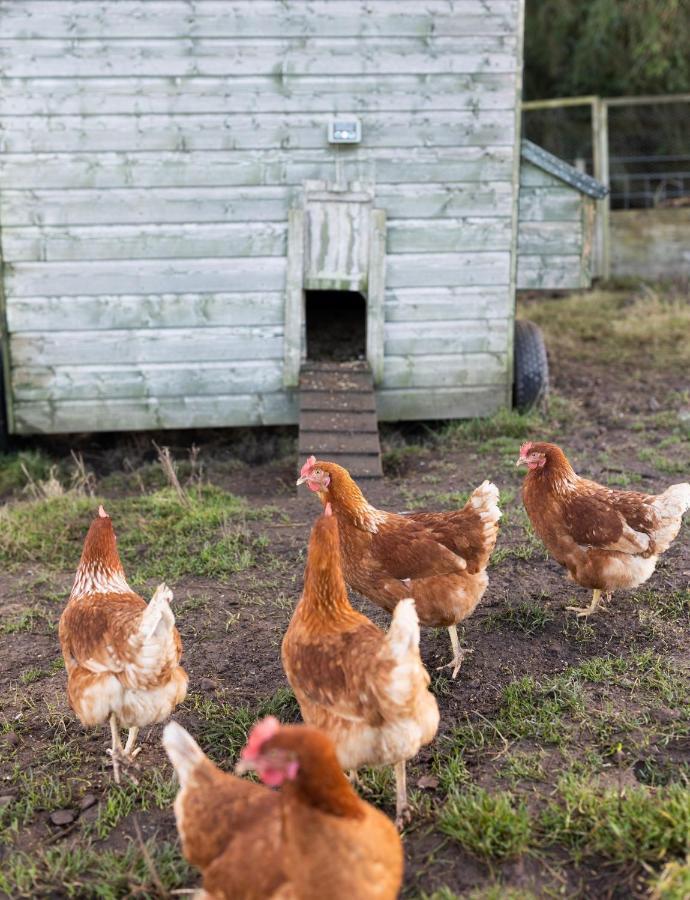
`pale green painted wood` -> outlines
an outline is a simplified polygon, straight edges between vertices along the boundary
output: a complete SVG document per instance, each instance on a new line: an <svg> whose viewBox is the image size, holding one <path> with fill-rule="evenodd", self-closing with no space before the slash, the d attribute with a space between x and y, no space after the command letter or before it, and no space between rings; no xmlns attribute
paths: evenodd
<svg viewBox="0 0 690 900"><path fill-rule="evenodd" d="M226 291L233 286L248 291L280 291L285 285L286 260L282 257L241 257L224 259L154 260L125 260L14 263L6 266L6 292L12 297L42 296L48 286L57 294L66 296L81 295L87 286L94 295L118 293L131 294L139 291L144 294L160 291L175 293Z"/></svg>
<svg viewBox="0 0 690 900"><path fill-rule="evenodd" d="M304 273L305 214L303 209L295 208L289 211L288 265L286 277L284 319L284 385L288 388L295 388L298 384L302 356L304 307L303 279Z"/></svg>
<svg viewBox="0 0 690 900"><path fill-rule="evenodd" d="M186 362L231 361L243 359L278 359L283 357L283 326L247 326L225 327L217 326L209 328L181 328L87 332L72 331L26 332L11 335L11 358L13 366L32 366L38 361L45 365L68 365L79 359L79 364L97 364L105 361L123 363L182 361Z"/></svg>
<svg viewBox="0 0 690 900"><path fill-rule="evenodd" d="M386 388L419 388L434 389L448 387L487 385L505 386L505 354L497 353L477 353L471 354L459 352L456 356L450 354L432 355L387 356L384 360L384 383Z"/></svg>
<svg viewBox="0 0 690 900"><path fill-rule="evenodd" d="M386 248L386 211L381 209L371 209L368 227L368 261L366 298L367 302L366 343L366 356L372 371L374 384L378 385L383 381L384 371L385 337Z"/></svg>
<svg viewBox="0 0 690 900"><path fill-rule="evenodd" d="M110 329L153 329L242 325L281 325L284 319L284 296L281 291L270 293L159 294L140 295L66 296L10 298L7 310L9 327L12 332L64 330L84 331Z"/></svg>
<svg viewBox="0 0 690 900"><path fill-rule="evenodd" d="M282 39L257 39L245 42L234 39L182 38L148 43L132 38L118 40L96 39L81 42L76 55L72 39L0 40L0 55L4 60L4 76L10 78L64 76L67 69L72 77L103 77L104 71L125 72L134 77L244 76L249 72L258 75L286 74L348 76L363 74L381 74L411 71L423 74L456 74L482 72L512 72L515 65L516 37L512 35L475 36L412 38L372 38L367 41L367 53L352 53L352 42L334 38L311 37L309 41Z"/></svg>
<svg viewBox="0 0 690 900"><path fill-rule="evenodd" d="M6 262L37 261L167 259L229 257L285 256L287 247L287 226L282 223L263 222L180 225L28 227L3 229L3 248ZM387 250L389 254L428 252L445 252L510 250L511 221L507 218L500 220L487 216L442 220L430 227L428 220L393 220L387 230ZM522 229L526 240L539 240L541 228L549 247L558 239L559 228L564 231L563 240L570 246L571 235L565 234L565 223L526 223ZM362 234L363 223L352 222L353 235ZM322 227L332 229L335 223L323 222Z"/></svg>
<svg viewBox="0 0 690 900"><path fill-rule="evenodd" d="M429 91L427 75L397 72L383 75L345 76L335 80L326 75L304 76L282 73L280 78L253 75L228 82L226 78L189 77L177 83L167 78L29 78L6 79L0 99L0 115L62 116L67 115L98 116L117 114L156 115L226 113L230 109L235 113L303 113L307 108L313 113L336 113L346 108L371 112L482 109L512 109L514 101L514 76L510 73L437 74L434 79L434 91Z"/></svg>
<svg viewBox="0 0 690 900"><path fill-rule="evenodd" d="M522 255L536 254L547 255L564 255L581 254L584 237L580 220L581 208L577 220L562 222L554 221L540 222L536 221L520 222L518 237L518 253Z"/></svg>
<svg viewBox="0 0 690 900"><path fill-rule="evenodd" d="M285 186L260 187L132 188L78 189L45 191L7 188L0 198L2 220L7 228L35 226L41 229L97 226L120 227L124 225L137 225L150 229L167 225L211 224L215 226L230 223L286 222L288 209L296 200L297 189ZM508 182L430 184L423 183L390 185L378 182L374 201L386 210L390 228L399 227L398 219L454 219L465 222L476 217L510 217L512 189Z"/></svg>
<svg viewBox="0 0 690 900"><path fill-rule="evenodd" d="M451 288L401 288L387 292L385 312L387 322L416 322L420 328L426 322L476 319L505 319L509 297L508 286L503 287L492 287L478 288L462 286Z"/></svg>
<svg viewBox="0 0 690 900"><path fill-rule="evenodd" d="M518 260L518 270L517 283L518 289L543 289L547 290L568 289L583 287L583 268L581 255L519 255Z"/></svg>
<svg viewBox="0 0 690 900"><path fill-rule="evenodd" d="M108 260L162 259L252 257L259 256L285 256L287 244L287 228L285 224L274 222L244 222L219 224L112 226L37 227L3 228L3 244L7 262L33 261Z"/></svg>
<svg viewBox="0 0 690 900"><path fill-rule="evenodd" d="M383 369L383 414L389 418L480 413L493 410L506 389L511 308L511 231L509 223L516 195L513 185L520 4L511 0L402 0L254 1L217 0L93 3L2 0L0 30L3 71L0 87L0 213L7 250L6 282L21 416L18 429L39 431L295 422L295 393L282 391L277 374L292 351L292 370L299 361L302 342L302 274L287 271L288 209L299 205L304 181L376 182L373 205L387 215L386 250L368 270L370 353L374 369ZM362 146L335 151L324 143L330 113L357 112L365 126ZM383 218L374 232L381 246Z"/></svg>
<svg viewBox="0 0 690 900"><path fill-rule="evenodd" d="M498 218L488 216L463 218L444 219L434 223L431 228L428 220L394 220L389 223L387 246L388 254L398 254L426 252L443 253L461 252L471 250L481 252L501 250L510 251L512 227L510 217Z"/></svg>
<svg viewBox="0 0 690 900"><path fill-rule="evenodd" d="M460 347L464 353L495 352L505 352L508 344L508 321L504 319L474 319L428 322L422 330L418 322L386 323L384 331L384 355L457 354Z"/></svg>
<svg viewBox="0 0 690 900"><path fill-rule="evenodd" d="M192 8L187 0L168 2L146 0L118 0L97 5L63 0L59 3L42 0L7 0L2 5L0 37L44 38L131 38L135 27L138 38L177 38L181 35L215 38L277 38L319 35L337 38L349 37L406 36L427 38L433 35L460 35L509 34L513 33L516 4L510 0L492 0L489 8L479 0L455 0L451 8L446 0L426 0L423 9L416 0L398 0L388 15L375 18L368 14L372 5L364 0L312 0L308 3L277 4L266 0L195 0Z"/></svg>
<svg viewBox="0 0 690 900"><path fill-rule="evenodd" d="M209 151L241 151L293 146L302 149L322 150L330 114L311 115L289 114L236 115L222 113L205 115L93 116L71 116L57 115L49 117L5 116L0 137L0 149L5 153L75 153ZM413 113L407 111L378 112L373 114L359 113L367 148L417 148L421 146L456 147L513 145L514 132L503 109L474 112L449 111Z"/></svg>
<svg viewBox="0 0 690 900"><path fill-rule="evenodd" d="M0 187L25 188L194 187L268 185L300 185L305 181L336 175L334 157L326 151L274 151L256 151L250 157L244 151L230 151L226 153L194 152L143 154L128 153L0 155ZM375 170L377 180L391 184L426 182L443 183L489 181L510 182L512 149L507 145L491 147L425 148L397 151L384 148L361 149L342 157L342 178L347 181L365 179Z"/></svg>
<svg viewBox="0 0 690 900"><path fill-rule="evenodd" d="M563 180L527 161L523 161L521 165L520 174L520 184L524 187L535 187L544 186L562 189L565 187ZM575 191L577 189L571 188Z"/></svg>
<svg viewBox="0 0 690 900"><path fill-rule="evenodd" d="M578 222L581 213L582 195L570 187L563 185L562 187L548 186L521 186L519 201L519 222L528 222L563 221Z"/></svg>
<svg viewBox="0 0 690 900"><path fill-rule="evenodd" d="M377 395L377 414L380 421L394 421L424 419L445 419L479 417L490 415L505 405L505 387L502 383L494 386L455 388L436 388L432 391L425 388L380 391Z"/></svg>
<svg viewBox="0 0 690 900"><path fill-rule="evenodd" d="M387 283L390 288L405 287L425 287L455 285L509 285L510 252L431 253L392 255L387 259Z"/></svg>
<svg viewBox="0 0 690 900"><path fill-rule="evenodd" d="M527 161L523 161L520 174L521 180L518 235L518 262L517 287L521 289L542 290L575 289L589 286L591 282L592 200L576 188L565 185L563 181Z"/></svg>
<svg viewBox="0 0 690 900"><path fill-rule="evenodd" d="M207 397L193 396L154 399L114 400L109 401L97 400L55 403L51 401L41 402L17 403L15 407L16 430L18 434L148 430L153 429L176 429L218 427L227 427L229 423L243 423L250 426L259 425L294 424L297 420L297 397L285 393L245 394Z"/></svg>
<svg viewBox="0 0 690 900"><path fill-rule="evenodd" d="M143 363L136 365L63 365L50 367L30 366L16 367L13 372L14 395L17 402L47 400L60 402L76 400L115 399L196 396L278 392L282 391L283 373L282 360L254 359L245 361L189 363Z"/></svg>

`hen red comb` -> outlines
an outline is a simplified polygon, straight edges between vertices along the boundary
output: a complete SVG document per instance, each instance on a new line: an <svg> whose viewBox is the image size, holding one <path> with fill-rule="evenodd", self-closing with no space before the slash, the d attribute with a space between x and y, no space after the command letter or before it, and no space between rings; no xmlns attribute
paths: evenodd
<svg viewBox="0 0 690 900"><path fill-rule="evenodd" d="M315 465L316 461L316 457L313 455L308 458L308 459L301 469L300 474L300 478L308 475L311 470Z"/></svg>
<svg viewBox="0 0 690 900"><path fill-rule="evenodd" d="M520 449L520 457L526 457L534 443L529 441L524 443L523 443Z"/></svg>
<svg viewBox="0 0 690 900"><path fill-rule="evenodd" d="M98 512L98 516L101 518L106 518L109 516L108 515L105 511L103 506L99 504Z"/></svg>
<svg viewBox="0 0 690 900"><path fill-rule="evenodd" d="M269 716L258 722L253 726L249 733L247 743L241 752L240 758L244 760L254 760L260 755L263 744L274 736L280 728L280 724L277 718L273 716Z"/></svg>

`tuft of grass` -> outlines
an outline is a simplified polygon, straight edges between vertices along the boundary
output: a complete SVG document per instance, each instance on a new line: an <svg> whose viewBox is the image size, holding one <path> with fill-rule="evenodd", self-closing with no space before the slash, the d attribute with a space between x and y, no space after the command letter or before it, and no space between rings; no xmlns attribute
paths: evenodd
<svg viewBox="0 0 690 900"><path fill-rule="evenodd" d="M141 848L129 839L124 850L103 849L90 843L84 846L65 844L30 853L15 852L5 857L0 875L0 893L13 898L34 898L40 896L55 896L56 885L60 886L60 896L114 900L123 897L151 897L160 895L158 887L153 880L148 859L152 861L163 887L169 891L183 886L190 879L191 871L176 844L151 840Z"/></svg>
<svg viewBox="0 0 690 900"><path fill-rule="evenodd" d="M234 707L227 702L195 693L189 695L185 703L201 718L196 728L195 736L204 750L210 757L219 762L228 758L234 759L246 743L249 730L257 720L272 714L284 722L298 721L299 717L299 706L290 688L282 687L271 696L259 702L255 708L245 705Z"/></svg>
<svg viewBox="0 0 690 900"><path fill-rule="evenodd" d="M686 900L690 895L690 851L684 861L672 861L668 863L657 877L653 878L649 885L651 891L650 900Z"/></svg>
<svg viewBox="0 0 690 900"><path fill-rule="evenodd" d="M446 425L440 435L441 440L448 441L460 440L475 441L485 441L495 438L508 438L512 441L521 440L530 436L542 425L542 420L538 413L534 412L522 414L512 409L503 408L490 417L453 421Z"/></svg>
<svg viewBox="0 0 690 900"><path fill-rule="evenodd" d="M20 680L24 685L28 685L37 682L48 674L39 667L31 667L24 671L20 676Z"/></svg>
<svg viewBox="0 0 690 900"><path fill-rule="evenodd" d="M104 802L100 804L98 816L90 829L100 839L105 839L122 820L136 809L145 810L153 807L163 809L171 805L177 794L179 786L175 778L164 776L160 770L154 769L146 771L136 784L130 781L119 785L111 783Z"/></svg>
<svg viewBox="0 0 690 900"><path fill-rule="evenodd" d="M482 858L499 860L518 856L526 851L531 843L533 830L531 818L525 802L508 792L490 793L480 788L472 788L465 792L451 795L443 806L439 818L440 830L458 842L469 851Z"/></svg>
<svg viewBox="0 0 690 900"><path fill-rule="evenodd" d="M690 625L690 588L686 588L672 591L659 591L647 588L638 591L633 598L633 603L646 609L650 609L662 619L669 621L683 621Z"/></svg>
<svg viewBox="0 0 690 900"><path fill-rule="evenodd" d="M30 480L39 481L47 478L50 470L51 462L39 451L28 450L14 454L0 454L0 496L25 487L27 483L27 475Z"/></svg>
<svg viewBox="0 0 690 900"><path fill-rule="evenodd" d="M35 630L40 622L48 626L49 630L54 630L55 626L54 624L39 607L29 607L18 616L0 623L0 635L4 635L24 633L30 633Z"/></svg>
<svg viewBox="0 0 690 900"><path fill-rule="evenodd" d="M173 488L164 488L147 495L114 500L105 505L113 519L125 570L133 582L164 578L170 581L187 574L223 579L252 565L260 542L252 537L245 526L245 520L263 518L271 513L267 510L251 510L243 500L216 487L204 485L186 493L187 500L183 505ZM9 568L17 568L29 562L39 563L49 570L62 570L75 568L98 501L69 492L55 498L14 503L0 510L0 562Z"/></svg>
<svg viewBox="0 0 690 900"><path fill-rule="evenodd" d="M543 632L548 622L552 621L553 617L542 604L531 601L523 601L514 606L489 615L483 622L483 627L488 631L503 627L531 636Z"/></svg>
<svg viewBox="0 0 690 900"><path fill-rule="evenodd" d="M643 786L623 790L598 787L585 780L567 774L559 783L557 799L550 802L539 818L545 845L559 845L568 849L577 860L592 856L602 857L615 864L638 862L659 864L675 857L685 857L690 839L690 790L684 785L675 783L662 788L651 789Z"/></svg>

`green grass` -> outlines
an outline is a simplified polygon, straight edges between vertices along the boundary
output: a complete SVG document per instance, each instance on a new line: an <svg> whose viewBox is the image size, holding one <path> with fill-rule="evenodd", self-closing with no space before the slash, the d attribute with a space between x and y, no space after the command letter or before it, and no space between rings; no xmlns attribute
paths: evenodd
<svg viewBox="0 0 690 900"><path fill-rule="evenodd" d="M216 761L221 761L235 758L246 743L249 730L257 720L269 715L274 715L283 722L297 721L299 717L299 708L292 692L288 687L278 689L272 696L260 701L254 708L247 705L233 706L226 701L195 693L188 695L185 705L193 711L198 718L195 731L195 737L208 755Z"/></svg>
<svg viewBox="0 0 690 900"><path fill-rule="evenodd" d="M664 868L661 873L650 881L651 900L686 900L690 895L690 852L684 861L670 861Z"/></svg>
<svg viewBox="0 0 690 900"><path fill-rule="evenodd" d="M672 784L664 788L651 789L646 787L619 789L598 787L585 780L566 775L559 783L557 796L541 814L540 821L544 845L565 847L576 860L596 856L615 864L638 862L660 864L674 857L684 857L690 848L690 790L682 784Z"/></svg>
<svg viewBox="0 0 690 900"><path fill-rule="evenodd" d="M524 601L512 606L508 607L498 612L490 614L482 623L483 630L490 631L495 629L506 628L530 636L542 633L553 617L543 603L537 603L533 601Z"/></svg>
<svg viewBox="0 0 690 900"><path fill-rule="evenodd" d="M0 622L0 635L7 635L34 632L40 623L44 629L47 625L48 630L55 630L55 623L38 607L29 607L17 616Z"/></svg>
<svg viewBox="0 0 690 900"><path fill-rule="evenodd" d="M125 570L132 583L152 579L174 580L183 575L197 575L222 580L254 563L262 542L252 537L245 525L246 520L264 518L272 513L268 509L252 509L242 500L216 487L204 486L187 492L188 504L181 503L173 489L164 488L152 494L103 502L112 517ZM0 510L0 563L12 570L30 563L37 563L49 570L60 571L76 568L87 531L99 500L69 493L47 500L17 502Z"/></svg>
<svg viewBox="0 0 690 900"><path fill-rule="evenodd" d="M125 850L111 850L89 843L83 846L61 845L30 853L16 852L5 857L0 872L0 891L11 898L32 898L40 896L55 896L56 885L60 886L61 896L72 898L97 898L101 900L118 900L123 897L160 897L142 848L128 839ZM168 890L180 888L187 882L191 874L190 868L182 858L177 844L153 839L145 844L146 853L152 861L163 887Z"/></svg>
<svg viewBox="0 0 690 900"><path fill-rule="evenodd" d="M662 591L646 588L639 591L633 596L632 601L636 607L640 607L645 610L651 610L662 619L669 621L683 621L690 625L690 587L671 591Z"/></svg>
<svg viewBox="0 0 690 900"><path fill-rule="evenodd" d="M506 791L492 794L481 788L472 788L450 796L440 812L438 823L440 830L455 840L465 848L479 857L495 860L517 857L527 850L532 840L532 822L525 802Z"/></svg>
<svg viewBox="0 0 690 900"><path fill-rule="evenodd" d="M128 780L119 785L111 782L104 801L100 805L97 819L89 829L100 839L104 839L118 826L123 819L135 810L146 810L152 808L164 809L171 806L177 794L179 786L175 778L157 769L148 769L138 779L138 784Z"/></svg>
<svg viewBox="0 0 690 900"><path fill-rule="evenodd" d="M48 477L51 463L40 451L30 450L20 452L16 454L0 454L0 496L15 491L26 486L28 480L27 475L36 482Z"/></svg>

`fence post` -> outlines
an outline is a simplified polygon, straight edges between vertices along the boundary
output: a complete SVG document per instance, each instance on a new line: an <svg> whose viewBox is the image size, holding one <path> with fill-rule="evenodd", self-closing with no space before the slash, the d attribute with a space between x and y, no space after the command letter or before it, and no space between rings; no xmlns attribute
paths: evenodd
<svg viewBox="0 0 690 900"><path fill-rule="evenodd" d="M607 100L598 97L592 99L591 111L593 134L593 161L594 177L609 188L608 108ZM607 279L610 273L609 194L597 202L596 231L596 261L595 272L600 278Z"/></svg>

